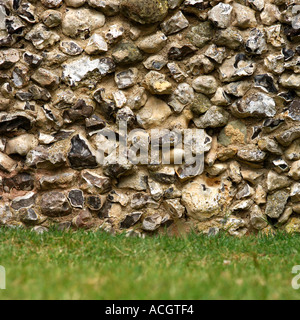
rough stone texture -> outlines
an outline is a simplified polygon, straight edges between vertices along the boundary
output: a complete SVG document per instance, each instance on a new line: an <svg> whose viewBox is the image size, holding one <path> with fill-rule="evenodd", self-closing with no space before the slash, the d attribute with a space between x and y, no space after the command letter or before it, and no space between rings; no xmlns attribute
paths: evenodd
<svg viewBox="0 0 300 320"><path fill-rule="evenodd" d="M111 233L124 232L128 235L161 233L165 228L172 234L182 225L209 234L216 230L224 230L234 236L280 229L299 233L300 195L300 69L299 65L300 45L299 1L263 0L232 1L174 0L78 0L0 1L0 225L18 225L42 234L55 224L61 229L100 229ZM203 165L196 168L183 160L185 146L193 156L200 155ZM154 162L147 151L153 146L162 149ZM186 130L201 132L200 149L195 138L189 136ZM118 127L127 122L127 151L122 147L126 135ZM148 134L154 129L155 140L150 142ZM169 164L161 164L160 160L169 160Z"/></svg>

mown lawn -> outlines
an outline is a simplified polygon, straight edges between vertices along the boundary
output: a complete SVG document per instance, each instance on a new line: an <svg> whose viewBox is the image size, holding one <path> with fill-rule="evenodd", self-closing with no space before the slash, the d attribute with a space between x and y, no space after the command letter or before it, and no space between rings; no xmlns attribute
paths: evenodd
<svg viewBox="0 0 300 320"><path fill-rule="evenodd" d="M150 237L145 239L129 238L122 236L113 237L105 233L95 232L58 233L54 231L41 235L26 231L0 229L0 264L6 268L7 278L7 290L0 290L0 299L203 299L300 299L300 290L294 290L290 284L294 276L291 271L294 265L300 265L300 236L280 234L274 237L259 236L239 239L221 235L211 238L199 235L191 235L185 238L171 238L166 236Z"/></svg>

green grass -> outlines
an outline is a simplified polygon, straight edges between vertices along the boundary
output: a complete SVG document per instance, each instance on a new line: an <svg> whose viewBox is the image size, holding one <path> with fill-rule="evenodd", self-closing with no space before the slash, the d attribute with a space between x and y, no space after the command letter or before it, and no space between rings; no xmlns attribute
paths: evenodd
<svg viewBox="0 0 300 320"><path fill-rule="evenodd" d="M291 281L294 276L291 272L293 266L300 264L300 236L280 234L274 237L258 236L239 239L222 235L212 238L199 235L191 235L185 238L173 238L165 236L149 237L145 239L129 238L122 236L113 237L104 233L96 232L59 233L55 231L40 235L27 231L0 229L0 264L6 268L7 278L7 290L0 290L0 299L300 299L300 292L291 288ZM227 259L230 263L224 263Z"/></svg>

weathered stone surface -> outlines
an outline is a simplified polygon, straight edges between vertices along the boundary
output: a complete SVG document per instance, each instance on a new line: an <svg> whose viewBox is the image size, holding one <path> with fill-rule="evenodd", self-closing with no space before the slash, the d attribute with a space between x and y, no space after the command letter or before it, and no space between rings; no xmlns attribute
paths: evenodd
<svg viewBox="0 0 300 320"><path fill-rule="evenodd" d="M175 112L180 113L184 108L192 103L194 99L194 91L192 87L186 83L181 83L183 84L179 84L177 88L171 96L168 105L172 107L173 108Z"/></svg>
<svg viewBox="0 0 300 320"><path fill-rule="evenodd" d="M300 162L299 160L294 162L293 163L290 170L289 175L291 178L297 181L300 179Z"/></svg>
<svg viewBox="0 0 300 320"><path fill-rule="evenodd" d="M182 204L186 207L188 215L197 220L202 221L210 218L220 213L222 209L221 210L222 199L223 197L220 191L222 187L221 185L212 186L208 186L206 182L199 178L194 181L189 183L183 188L182 195Z"/></svg>
<svg viewBox="0 0 300 320"><path fill-rule="evenodd" d="M131 87L135 85L137 81L138 75L138 70L135 68L130 68L130 69L115 73L115 81L119 89L126 89Z"/></svg>
<svg viewBox="0 0 300 320"><path fill-rule="evenodd" d="M267 179L267 187L270 192L275 190L282 189L291 185L292 183L292 182L289 178L278 174L272 171L271 170L268 174Z"/></svg>
<svg viewBox="0 0 300 320"><path fill-rule="evenodd" d="M104 26L105 22L105 17L102 13L92 10L84 8L76 9L71 9L69 8L66 13L63 19L62 26L62 30L65 35L71 37L75 37L79 36L83 39L85 39L87 35L95 30Z"/></svg>
<svg viewBox="0 0 300 320"><path fill-rule="evenodd" d="M216 27L220 28L224 28L224 29L230 26L231 22L232 16L233 7L229 4L219 3L219 4L215 6L210 10L208 14L208 18L213 22Z"/></svg>
<svg viewBox="0 0 300 320"><path fill-rule="evenodd" d="M156 34L148 36L143 39L139 40L137 44L138 48L147 53L156 53L162 49L165 45L167 41L167 38L164 33L159 31Z"/></svg>
<svg viewBox="0 0 300 320"><path fill-rule="evenodd" d="M104 38L100 35L96 33L90 37L87 45L85 49L85 52L90 55L100 54L108 51L108 45Z"/></svg>
<svg viewBox="0 0 300 320"><path fill-rule="evenodd" d="M167 0L142 0L138 1L130 0L121 0L121 12L130 19L136 22L143 24L149 24L159 22L163 20L167 14L168 10L168 5Z"/></svg>
<svg viewBox="0 0 300 320"><path fill-rule="evenodd" d="M276 104L273 98L263 93L256 92L258 93L253 93L246 96L239 100L231 106L231 110L234 114L236 116L240 118L253 117L261 118L270 117L274 117L277 111L276 108Z"/></svg>
<svg viewBox="0 0 300 320"><path fill-rule="evenodd" d="M88 5L102 12L106 15L109 16L113 16L119 13L120 9L120 1L118 0L101 0L103 1L95 0L87 0Z"/></svg>
<svg viewBox="0 0 300 320"><path fill-rule="evenodd" d="M48 232L53 224L60 230L97 229L114 235L123 232L128 236L142 237L166 230L171 234L195 228L211 237L221 230L238 237L259 231L268 234L276 229L299 232L300 196L299 186L300 172L300 77L300 10L297 0L212 0L44 0L40 1L0 0L0 224L9 227L28 227L36 233ZM127 123L127 134L118 130ZM189 162L190 158L198 161L196 165Z"/></svg>
<svg viewBox="0 0 300 320"><path fill-rule="evenodd" d="M13 66L13 65L19 61L20 57L18 50L13 49L9 49L0 52L0 70L4 69L8 69Z"/></svg>
<svg viewBox="0 0 300 320"><path fill-rule="evenodd" d="M42 190L59 189L57 188L64 189L65 189L69 187L75 182L76 176L73 172L71 173L65 173L49 176L43 176L39 181Z"/></svg>
<svg viewBox="0 0 300 320"><path fill-rule="evenodd" d="M275 218L277 219L283 214L287 201L289 197L289 193L285 191L280 190L271 195L268 196L267 204L266 209L266 215L267 215L271 218Z"/></svg>
<svg viewBox="0 0 300 320"><path fill-rule="evenodd" d="M98 174L87 171L85 171L82 175L82 184L80 185L81 189L85 190L89 193L98 193L103 194L110 191L112 186L111 183L110 179L106 177L98 175Z"/></svg>
<svg viewBox="0 0 300 320"><path fill-rule="evenodd" d="M209 95L215 93L217 89L218 85L217 81L216 80L213 76L200 76L194 80L192 85L195 91L198 92Z"/></svg>
<svg viewBox="0 0 300 320"><path fill-rule="evenodd" d="M6 152L8 155L13 154L18 154L22 156L26 156L28 152L38 146L38 141L34 135L30 134L24 134L10 140L8 142L6 146Z"/></svg>
<svg viewBox="0 0 300 320"><path fill-rule="evenodd" d="M189 22L188 21L185 17L181 11L180 11L174 15L170 18L161 24L162 31L167 35L170 35L178 32L188 27L189 26Z"/></svg>
<svg viewBox="0 0 300 320"><path fill-rule="evenodd" d="M166 79L165 75L162 74L156 71L150 71L145 77L145 87L153 94L161 95L170 94L172 93L172 84L168 81Z"/></svg>
<svg viewBox="0 0 300 320"><path fill-rule="evenodd" d="M40 202L41 213L47 216L52 217L56 217L69 215L72 211L72 209L67 199L63 193L55 191L51 192L48 192L44 194L43 195Z"/></svg>
<svg viewBox="0 0 300 320"><path fill-rule="evenodd" d="M300 126L295 126L297 127L294 127L285 131L284 132L277 135L276 138L279 143L284 146L288 146L295 140L299 138L300 138Z"/></svg>
<svg viewBox="0 0 300 320"><path fill-rule="evenodd" d="M92 81L96 84L101 78L115 71L116 66L113 60L109 58L93 59L93 60L88 57L85 57L78 60L73 61L64 65L63 66L63 70L62 79L68 84L72 86L76 85L82 81L90 77ZM93 75L96 77L93 80Z"/></svg>
<svg viewBox="0 0 300 320"><path fill-rule="evenodd" d="M207 128L209 127L214 128L221 127L225 126L228 122L229 118L229 113L222 108L216 106L212 106L204 115L199 118L194 120L195 125L199 128Z"/></svg>
<svg viewBox="0 0 300 320"><path fill-rule="evenodd" d="M236 120L238 121L233 121L228 123L228 124L221 132L218 138L219 143L220 143L225 146L227 146L231 144L244 144L246 143L247 129L244 123L240 121Z"/></svg>
<svg viewBox="0 0 300 320"><path fill-rule="evenodd" d="M64 41L60 42L60 50L66 54L73 56L75 56L80 55L83 51L83 49L74 41Z"/></svg>
<svg viewBox="0 0 300 320"><path fill-rule="evenodd" d="M227 47L231 49L238 49L244 42L243 38L237 29L231 28L225 28L227 29L222 29L218 31L217 32L214 39L214 43L218 46L223 46Z"/></svg>
<svg viewBox="0 0 300 320"><path fill-rule="evenodd" d="M112 56L116 64L125 65L140 62L143 58L142 54L136 45L132 42L123 41L118 44L114 49Z"/></svg>
<svg viewBox="0 0 300 320"><path fill-rule="evenodd" d="M249 61L247 57L245 54L241 53L234 57L226 59L222 65L219 69L220 78L222 82L230 82L242 79L243 77L247 77L252 76L256 69L256 64L250 60Z"/></svg>
<svg viewBox="0 0 300 320"><path fill-rule="evenodd" d="M137 120L138 122L143 128L147 129L154 126L161 124L164 121L170 116L172 112L169 106L163 101L157 98L153 97L152 97L150 98L149 98L145 105L137 114Z"/></svg>
<svg viewBox="0 0 300 320"><path fill-rule="evenodd" d="M48 10L43 13L42 18L43 22L47 27L52 28L58 27L62 22L62 13L58 12L60 11L52 10Z"/></svg>
<svg viewBox="0 0 300 320"><path fill-rule="evenodd" d="M209 22L203 22L193 27L190 30L187 35L188 38L196 47L201 48L205 46L213 37L213 28L211 23Z"/></svg>
<svg viewBox="0 0 300 320"><path fill-rule="evenodd" d="M250 222L254 229L255 228L256 230L260 230L264 229L268 225L266 217L263 213L259 206L255 205L254 205L251 210L250 217Z"/></svg>
<svg viewBox="0 0 300 320"><path fill-rule="evenodd" d="M258 149L255 145L248 145L250 146L246 146L239 149L237 154L238 158L245 161L254 162L261 162L265 160L267 156L267 153Z"/></svg>
<svg viewBox="0 0 300 320"><path fill-rule="evenodd" d="M56 33L47 29L47 27L42 24L38 24L33 27L29 33L27 33L25 39L31 41L33 41L32 42L36 49L41 50L46 49L44 48L50 47L60 40L60 36Z"/></svg>

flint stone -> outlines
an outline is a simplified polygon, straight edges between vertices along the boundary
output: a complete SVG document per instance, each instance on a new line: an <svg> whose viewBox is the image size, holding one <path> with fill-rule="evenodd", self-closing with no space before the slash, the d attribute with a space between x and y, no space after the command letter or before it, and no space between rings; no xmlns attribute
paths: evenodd
<svg viewBox="0 0 300 320"><path fill-rule="evenodd" d="M127 215L125 219L120 223L120 228L123 229L127 229L133 226L138 223L141 218L143 214L142 212L132 212L132 213Z"/></svg>
<svg viewBox="0 0 300 320"><path fill-rule="evenodd" d="M289 173L289 176L293 179L297 181L300 180L300 162L299 160L294 162L293 161L293 165L292 163L291 169Z"/></svg>
<svg viewBox="0 0 300 320"><path fill-rule="evenodd" d="M86 171L87 172L82 173L83 184L80 187L84 189L91 193L95 193L97 192L101 194L103 194L110 191L112 187L110 179L106 177L98 175L98 174Z"/></svg>
<svg viewBox="0 0 300 320"><path fill-rule="evenodd" d="M26 34L25 39L31 41L35 48L39 50L43 50L49 47L50 47L60 40L60 36L55 32L49 30L45 25L41 24L37 24Z"/></svg>
<svg viewBox="0 0 300 320"><path fill-rule="evenodd" d="M127 17L132 20L141 24L150 24L162 21L166 16L168 12L168 4L167 0L141 0L137 1L133 0L121 0L120 7L122 13Z"/></svg>
<svg viewBox="0 0 300 320"><path fill-rule="evenodd" d="M300 126L295 126L297 127L294 127L285 131L284 132L277 135L276 138L279 143L284 146L290 146L293 141L299 138L300 138Z"/></svg>
<svg viewBox="0 0 300 320"><path fill-rule="evenodd" d="M229 27L231 23L233 7L229 4L219 3L219 4L215 6L209 11L208 16L209 20L213 22L216 27L225 29L225 28Z"/></svg>
<svg viewBox="0 0 300 320"><path fill-rule="evenodd" d="M61 173L63 174L59 174L50 176L43 176L39 181L42 190L56 189L57 188L63 189L67 188L73 184L76 178L76 174L75 176L74 173Z"/></svg>
<svg viewBox="0 0 300 320"><path fill-rule="evenodd" d="M87 36L89 34L95 30L100 28L104 26L105 22L105 16L101 13L94 10L83 8L78 9L68 9L63 20L62 25L62 32L67 36L74 38L79 36L80 38L85 39Z"/></svg>
<svg viewBox="0 0 300 320"><path fill-rule="evenodd" d="M199 128L207 128L209 127L214 128L221 127L225 126L228 122L229 118L229 113L222 108L216 106L212 106L204 115L199 118L194 120L195 125Z"/></svg>
<svg viewBox="0 0 300 320"><path fill-rule="evenodd" d="M91 150L91 149L89 145L80 135L77 135L72 138L71 143L71 149L69 153L68 154L68 159L72 168L77 169L90 168L94 168L98 166L97 160L96 157Z"/></svg>
<svg viewBox="0 0 300 320"><path fill-rule="evenodd" d="M72 41L63 41L61 42L60 43L60 49L62 52L71 56L75 56L80 55L83 51L83 50L76 42Z"/></svg>
<svg viewBox="0 0 300 320"><path fill-rule="evenodd" d="M100 0L102 1L96 0L87 0L88 5L102 12L106 15L109 16L113 16L119 13L120 9L120 1L118 0Z"/></svg>
<svg viewBox="0 0 300 320"><path fill-rule="evenodd" d="M266 208L265 213L271 218L279 219L282 214L283 214L287 201L289 197L289 192L280 190L271 195L268 196Z"/></svg>
<svg viewBox="0 0 300 320"><path fill-rule="evenodd" d="M245 55L241 53L231 58L225 60L224 63L220 66L219 70L220 80L223 82L230 82L238 80L244 78L242 77L247 77L252 76L256 69L256 64L248 59Z"/></svg>
<svg viewBox="0 0 300 320"><path fill-rule="evenodd" d="M108 51L108 45L104 38L100 35L96 33L90 37L87 45L85 49L86 53L90 55L100 54Z"/></svg>
<svg viewBox="0 0 300 320"><path fill-rule="evenodd" d="M24 134L10 140L8 142L6 146L6 152L8 155L13 154L18 154L22 156L26 156L31 149L33 149L38 146L38 141L33 134Z"/></svg>
<svg viewBox="0 0 300 320"><path fill-rule="evenodd" d="M163 32L159 31L158 32L152 35L148 36L143 39L139 40L137 43L138 48L147 53L156 53L162 49L166 43L167 42L167 38Z"/></svg>
<svg viewBox="0 0 300 320"><path fill-rule="evenodd" d="M93 77L93 73L98 78L94 81L98 82L101 78L115 71L116 66L114 62L111 58L103 58L91 60L89 57L83 57L81 59L67 63L63 65L63 72L62 79L69 85L74 86L84 80L89 78L89 76Z"/></svg>
<svg viewBox="0 0 300 320"><path fill-rule="evenodd" d="M20 57L18 50L14 49L10 49L6 50L0 51L0 70L7 69L8 69L13 66L13 65L19 61Z"/></svg>
<svg viewBox="0 0 300 320"><path fill-rule="evenodd" d="M152 232L158 229L160 226L162 222L162 218L159 214L156 214L149 216L144 219L142 225L142 229L146 231Z"/></svg>
<svg viewBox="0 0 300 320"><path fill-rule="evenodd" d="M63 193L54 191L53 192L49 192L44 194L43 195L40 202L41 213L47 216L52 217L56 217L65 216L71 214L72 210L72 209L67 199Z"/></svg>
<svg viewBox="0 0 300 320"><path fill-rule="evenodd" d="M43 22L47 27L52 28L58 27L62 22L62 13L58 12L60 11L52 10L48 10L43 13L41 19L42 17Z"/></svg>
<svg viewBox="0 0 300 320"><path fill-rule="evenodd" d="M138 75L138 70L135 68L130 68L130 69L115 73L115 81L119 89L126 89L131 87L135 85L137 81Z"/></svg>
<svg viewBox="0 0 300 320"><path fill-rule="evenodd" d="M270 192L288 187L292 184L292 181L287 177L283 175L280 175L274 172L275 171L271 171L268 173L267 180L267 187Z"/></svg>
<svg viewBox="0 0 300 320"><path fill-rule="evenodd" d="M165 33L163 34L170 35L176 33L188 27L189 26L189 22L188 21L185 17L181 11L178 12L170 18L162 23L161 25L162 31Z"/></svg>
<svg viewBox="0 0 300 320"><path fill-rule="evenodd" d="M159 125L165 121L172 113L172 112L170 108L164 101L157 98L153 96L149 98L145 105L137 114L137 122L145 129Z"/></svg>
<svg viewBox="0 0 300 320"><path fill-rule="evenodd" d="M194 45L199 48L201 48L205 46L208 42L212 40L213 36L213 29L212 24L208 21L204 22L202 22L195 26L191 28L191 30L187 33L187 37L191 42Z"/></svg>
<svg viewBox="0 0 300 320"><path fill-rule="evenodd" d="M143 56L139 49L138 48L133 42L127 41L122 41L115 47L113 51L112 56L116 64L125 65L136 63L137 63L143 60Z"/></svg>
<svg viewBox="0 0 300 320"><path fill-rule="evenodd" d="M183 188L182 193L182 204L186 207L188 216L200 221L203 221L212 217L218 214L222 211L221 206L223 194L221 191L222 187L220 185L216 186L208 186L206 182L201 178L197 178L197 179L189 183Z"/></svg>
<svg viewBox="0 0 300 320"><path fill-rule="evenodd" d="M28 208L34 206L36 202L36 197L37 197L36 193L32 192L28 193L24 196L18 197L13 200L10 207L16 211L20 210L22 208Z"/></svg>
<svg viewBox="0 0 300 320"><path fill-rule="evenodd" d="M234 114L236 116L240 118L253 117L259 118L274 117L277 111L276 108L276 104L273 98L263 93L257 92L250 94L245 97L241 99L231 106L231 110Z"/></svg>
<svg viewBox="0 0 300 320"><path fill-rule="evenodd" d="M242 147L238 150L237 157L242 160L250 162L261 162L265 160L267 156L267 153L258 149L255 145L247 145L249 146Z"/></svg>
<svg viewBox="0 0 300 320"><path fill-rule="evenodd" d="M82 191L78 189L72 189L68 194L68 199L72 207L76 208L83 209L84 203L84 196Z"/></svg>

